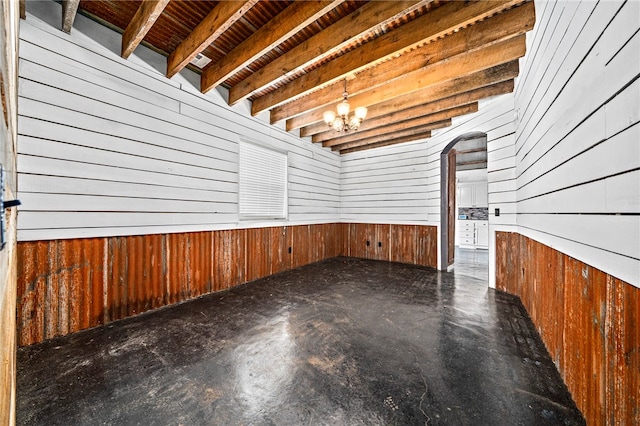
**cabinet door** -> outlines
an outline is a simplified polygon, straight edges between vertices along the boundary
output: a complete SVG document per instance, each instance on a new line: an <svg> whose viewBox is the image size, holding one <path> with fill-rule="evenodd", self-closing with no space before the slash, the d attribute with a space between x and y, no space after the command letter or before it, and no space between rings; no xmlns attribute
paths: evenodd
<svg viewBox="0 0 640 426"><path fill-rule="evenodd" d="M473 185L465 184L459 184L459 192L458 207L473 207L473 191L474 193Z"/></svg>
<svg viewBox="0 0 640 426"><path fill-rule="evenodd" d="M476 240L475 242L477 247L488 248L488 226L487 222L477 222L476 225Z"/></svg>
<svg viewBox="0 0 640 426"><path fill-rule="evenodd" d="M487 191L488 187L487 183L480 183L474 185L474 207L488 207L488 195Z"/></svg>

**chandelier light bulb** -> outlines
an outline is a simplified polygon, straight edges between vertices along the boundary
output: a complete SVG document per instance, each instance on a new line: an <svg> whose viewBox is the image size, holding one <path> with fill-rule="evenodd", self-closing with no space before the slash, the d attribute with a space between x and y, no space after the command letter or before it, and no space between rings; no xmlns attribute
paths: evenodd
<svg viewBox="0 0 640 426"><path fill-rule="evenodd" d="M333 111L329 110L323 113L323 118L326 124L331 125L332 125L336 117L336 115Z"/></svg>
<svg viewBox="0 0 640 426"><path fill-rule="evenodd" d="M343 116L343 117L348 115L350 111L350 106L346 99L337 105L337 109L338 115Z"/></svg>
<svg viewBox="0 0 640 426"><path fill-rule="evenodd" d="M355 115L351 117L349 121L349 125L350 129L354 130L358 130L359 126L360 126L361 120L357 117Z"/></svg>
<svg viewBox="0 0 640 426"><path fill-rule="evenodd" d="M355 108L355 117L357 117L360 121L364 120L367 114L367 108L362 106Z"/></svg>

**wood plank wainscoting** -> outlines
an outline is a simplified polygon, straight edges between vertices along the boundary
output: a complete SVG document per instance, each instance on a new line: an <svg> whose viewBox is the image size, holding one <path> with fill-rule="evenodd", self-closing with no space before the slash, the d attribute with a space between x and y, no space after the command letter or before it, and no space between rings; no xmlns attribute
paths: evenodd
<svg viewBox="0 0 640 426"><path fill-rule="evenodd" d="M18 243L18 325L18 343L22 346L107 323L153 309L187 300L208 293L225 289L273 274L339 255L386 260L436 267L436 228L432 226L329 223L323 224L226 230L202 232L24 242Z"/></svg>
<svg viewBox="0 0 640 426"><path fill-rule="evenodd" d="M640 424L640 289L518 233L496 232L496 287L520 297L580 410L589 424Z"/></svg>

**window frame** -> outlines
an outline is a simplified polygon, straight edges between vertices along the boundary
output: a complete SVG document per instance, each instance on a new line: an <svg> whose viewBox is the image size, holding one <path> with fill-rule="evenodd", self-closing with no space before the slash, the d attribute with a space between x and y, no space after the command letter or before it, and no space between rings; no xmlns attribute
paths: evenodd
<svg viewBox="0 0 640 426"><path fill-rule="evenodd" d="M238 218L240 222L261 221L288 221L289 187L289 158L288 151L275 148L266 144L251 140L241 139L239 144L238 159ZM265 176L259 172L252 176L242 172L246 170L242 162L246 160L246 149L253 151L254 157L250 160L253 162L264 160L266 164L270 164L274 157L280 157L283 161L283 173L278 176L282 181L282 198L281 213L269 210L263 214L258 213L252 214L246 211L251 209L243 209L243 204L247 202L247 198L244 198L243 189L244 181L248 177L252 177L257 178L259 182L264 182ZM257 155L261 151L269 157L265 160L263 155ZM256 171L255 165L250 171ZM264 205L269 206L269 202Z"/></svg>

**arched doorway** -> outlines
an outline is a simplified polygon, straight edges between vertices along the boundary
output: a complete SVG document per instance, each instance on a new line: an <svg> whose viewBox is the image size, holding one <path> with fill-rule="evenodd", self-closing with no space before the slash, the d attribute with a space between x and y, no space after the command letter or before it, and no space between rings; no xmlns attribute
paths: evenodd
<svg viewBox="0 0 640 426"><path fill-rule="evenodd" d="M466 170L487 168L486 132L469 132L457 137L444 147L440 156L441 183L440 240L439 261L440 269L446 270L455 263L455 227L457 215L456 206L456 172L462 168Z"/></svg>

